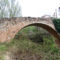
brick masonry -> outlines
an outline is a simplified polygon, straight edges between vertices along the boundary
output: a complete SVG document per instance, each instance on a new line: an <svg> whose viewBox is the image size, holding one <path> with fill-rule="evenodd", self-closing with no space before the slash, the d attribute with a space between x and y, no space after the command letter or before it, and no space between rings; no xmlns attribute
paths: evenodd
<svg viewBox="0 0 60 60"><path fill-rule="evenodd" d="M60 42L60 36L57 32L52 21L52 19L48 18L40 18L26 17L17 17L19 18L15 17L13 18L4 18L0 19L0 42L7 42L8 40L8 42L12 39L13 39L16 34L17 34L19 30L23 29L23 28L31 25L38 26L39 26L45 29L49 32L56 38L57 38L57 41ZM59 44L60 44L60 43L59 42Z"/></svg>

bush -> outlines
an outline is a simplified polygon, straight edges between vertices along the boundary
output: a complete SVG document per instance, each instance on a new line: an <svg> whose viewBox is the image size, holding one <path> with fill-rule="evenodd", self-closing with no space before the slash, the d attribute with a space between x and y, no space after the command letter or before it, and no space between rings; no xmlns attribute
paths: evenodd
<svg viewBox="0 0 60 60"><path fill-rule="evenodd" d="M53 22L58 33L59 32L60 34L60 19L53 19Z"/></svg>

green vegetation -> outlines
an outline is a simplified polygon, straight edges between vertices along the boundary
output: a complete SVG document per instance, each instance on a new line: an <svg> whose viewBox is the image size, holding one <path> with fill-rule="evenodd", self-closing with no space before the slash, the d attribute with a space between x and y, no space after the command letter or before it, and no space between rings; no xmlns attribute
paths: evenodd
<svg viewBox="0 0 60 60"><path fill-rule="evenodd" d="M60 19L53 19L53 22L55 26L57 31L60 33Z"/></svg>
<svg viewBox="0 0 60 60"><path fill-rule="evenodd" d="M48 35L43 35L45 34L41 35L41 30L40 32L37 28L36 30L36 27L32 26L33 27L29 27L25 28L18 32L18 34L16 34L15 38L9 43L4 43L2 44L1 42L0 46L0 50L1 54L0 52L1 56L1 60L4 60L2 59L3 53L4 55L6 51L7 53L7 51L12 53L12 57L13 55L15 59L20 60L25 60L23 59L30 60L34 60L34 58L38 60L41 60L39 59L44 60L60 60L60 51L57 46L54 42L55 38L48 33ZM45 31L42 29L43 33L47 33L47 31L43 32ZM40 41L40 39L41 37L43 41ZM36 37L37 36L39 37Z"/></svg>

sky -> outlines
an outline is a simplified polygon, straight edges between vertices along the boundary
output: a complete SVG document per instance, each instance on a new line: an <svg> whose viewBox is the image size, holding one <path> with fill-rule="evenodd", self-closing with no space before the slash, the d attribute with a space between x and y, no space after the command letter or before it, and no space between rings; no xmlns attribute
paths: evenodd
<svg viewBox="0 0 60 60"><path fill-rule="evenodd" d="M60 7L60 0L18 0L20 7L21 5L22 15L24 17L29 17L27 16L32 17L40 17L44 15L48 15L52 16L56 9L58 10L58 7Z"/></svg>

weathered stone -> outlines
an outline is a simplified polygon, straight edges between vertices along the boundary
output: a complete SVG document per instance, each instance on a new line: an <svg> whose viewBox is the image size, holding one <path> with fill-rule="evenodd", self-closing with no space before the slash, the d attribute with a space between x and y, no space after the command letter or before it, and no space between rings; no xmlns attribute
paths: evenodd
<svg viewBox="0 0 60 60"><path fill-rule="evenodd" d="M9 41L13 38L14 38L14 37L18 31L24 28L24 27L32 25L41 27L45 29L49 32L55 37L56 37L58 42L60 42L60 36L55 29L54 25L51 19L49 18L50 19L44 18L38 18L26 17L22 17L18 18L16 17L14 18L6 18L0 19L0 42L4 42Z"/></svg>

